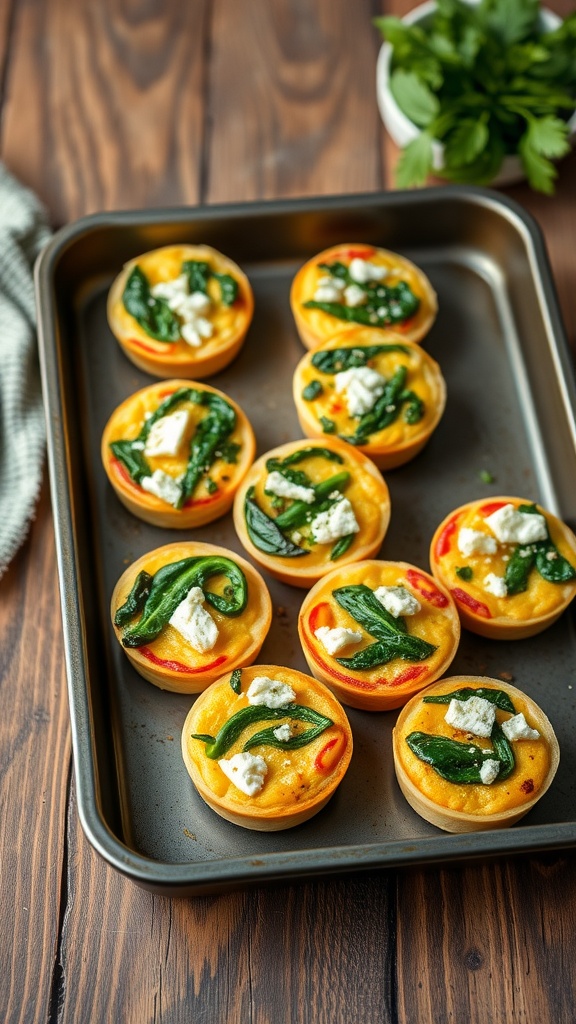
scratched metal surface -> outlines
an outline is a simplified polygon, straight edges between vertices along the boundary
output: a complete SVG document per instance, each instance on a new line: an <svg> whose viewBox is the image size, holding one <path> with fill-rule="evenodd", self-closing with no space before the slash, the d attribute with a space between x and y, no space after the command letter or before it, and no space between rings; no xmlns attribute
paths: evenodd
<svg viewBox="0 0 576 1024"><path fill-rule="evenodd" d="M193 698L160 691L137 676L116 642L108 619L112 586L127 564L148 550L175 539L175 533L142 524L122 507L106 481L99 455L102 428L117 403L152 380L127 361L106 325L107 288L125 260L153 247L178 241L205 241L236 259L248 274L255 292L255 317L240 357L209 382L232 396L247 411L256 432L259 453L301 435L291 397L291 374L303 352L288 306L289 285L296 270L310 256L335 242L370 242L405 253L426 271L439 295L439 316L424 344L440 364L447 381L448 399L445 416L427 448L411 463L387 474L393 518L380 555L428 568L428 548L435 526L452 508L474 498L506 493L536 500L571 523L576 517L576 458L573 378L547 262L537 229L517 207L493 193L475 189L448 188L417 193L362 196L240 206L98 215L64 229L46 250L37 269L41 353L66 646L69 695L80 818L91 842L112 865L149 889L175 895L208 892L273 879L558 848L576 844L574 815L576 778L574 616L571 610L543 635L519 642L488 641L465 632L450 673L511 674L515 684L532 695L550 717L560 741L561 765L553 786L533 812L510 831L451 837L424 822L406 804L394 780L390 735L398 712L372 713L349 709L355 750L347 777L321 814L296 829L267 835L240 829L216 816L195 793L180 756L180 730ZM266 578L277 611L258 661L307 669L296 634L297 614L304 592ZM242 552L229 516L193 532L193 537ZM494 484L481 483L481 470L492 472Z"/></svg>

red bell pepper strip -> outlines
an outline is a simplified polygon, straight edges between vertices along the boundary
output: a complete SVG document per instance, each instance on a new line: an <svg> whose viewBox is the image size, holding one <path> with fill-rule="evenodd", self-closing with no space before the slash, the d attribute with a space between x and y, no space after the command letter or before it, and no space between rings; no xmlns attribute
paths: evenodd
<svg viewBox="0 0 576 1024"><path fill-rule="evenodd" d="M438 559L444 556L450 551L451 543L451 539L456 529L459 514L456 514L448 521L438 537L434 548L435 557Z"/></svg>
<svg viewBox="0 0 576 1024"><path fill-rule="evenodd" d="M314 766L318 772L326 774L333 770L340 759L344 750L345 744L341 742L344 738L341 734L331 738L318 753L314 761ZM333 750L340 742L341 748ZM333 754L328 756L332 750Z"/></svg>
<svg viewBox="0 0 576 1024"><path fill-rule="evenodd" d="M493 618L490 610L485 604L477 600L467 592L459 588L454 588L451 592L456 601L470 609L475 614L484 618Z"/></svg>
<svg viewBox="0 0 576 1024"><path fill-rule="evenodd" d="M411 569L406 574L407 580L429 603L440 608L447 607L449 603L448 598L428 579L420 573Z"/></svg>
<svg viewBox="0 0 576 1024"><path fill-rule="evenodd" d="M488 503L478 509L479 514L485 517L490 515L499 509L504 507L508 503L503 501L498 501L494 502Z"/></svg>
<svg viewBox="0 0 576 1024"><path fill-rule="evenodd" d="M148 352L157 355L172 354L173 350L178 344L178 342L168 343L162 343L163 347L161 351L137 339L130 338L127 343Z"/></svg>
<svg viewBox="0 0 576 1024"><path fill-rule="evenodd" d="M337 251L333 254L334 258L347 258L351 260L355 258L368 259L375 254L375 249L372 247L360 247L356 248L345 248Z"/></svg>
<svg viewBox="0 0 576 1024"><path fill-rule="evenodd" d="M310 613L308 622L310 630L314 634L317 628L326 625L330 625L333 621L333 617L332 610L328 602L323 602L313 607Z"/></svg>
<svg viewBox="0 0 576 1024"><path fill-rule="evenodd" d="M159 658L150 648L144 646L137 649L140 654L153 663L169 670L189 674L196 674L208 671L218 667L227 660L227 655L221 655L212 662L208 664L197 667L193 667L185 665L181 662L163 659Z"/></svg>
<svg viewBox="0 0 576 1024"><path fill-rule="evenodd" d="M420 665L414 665L407 669L394 679L390 680L390 685L395 687L418 678L427 671L426 666Z"/></svg>

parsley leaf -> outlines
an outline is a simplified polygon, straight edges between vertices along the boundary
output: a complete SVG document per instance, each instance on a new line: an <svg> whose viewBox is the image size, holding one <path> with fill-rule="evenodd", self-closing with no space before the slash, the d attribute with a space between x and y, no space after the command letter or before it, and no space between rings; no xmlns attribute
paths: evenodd
<svg viewBox="0 0 576 1024"><path fill-rule="evenodd" d="M407 117L420 127L425 127L430 124L439 112L440 105L438 99L428 86L413 72L398 70L392 73L390 81L390 88L396 101Z"/></svg>
<svg viewBox="0 0 576 1024"><path fill-rule="evenodd" d="M423 185L433 166L433 154L432 139L427 131L422 131L414 140L407 145L400 155L395 172L396 183L399 188L405 188L413 186Z"/></svg>

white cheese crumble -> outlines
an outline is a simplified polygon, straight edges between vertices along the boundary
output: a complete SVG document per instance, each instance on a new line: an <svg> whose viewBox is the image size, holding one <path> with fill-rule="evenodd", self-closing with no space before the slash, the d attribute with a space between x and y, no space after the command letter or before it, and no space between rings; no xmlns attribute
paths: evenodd
<svg viewBox="0 0 576 1024"><path fill-rule="evenodd" d="M314 301L323 302L342 302L342 293L345 287L345 281L339 278L333 277L329 275L324 275L318 279L316 289L313 296Z"/></svg>
<svg viewBox="0 0 576 1024"><path fill-rule="evenodd" d="M185 273L170 281L159 282L150 289L151 295L155 298L161 298L166 301L170 309L181 318L180 333L182 338L192 347L199 347L204 339L212 337L214 330L214 325L203 315L209 312L212 304L209 296L201 292L197 291L190 294L188 277Z"/></svg>
<svg viewBox="0 0 576 1024"><path fill-rule="evenodd" d="M172 311L178 312L179 307L189 294L188 278L186 274L182 274L171 280L159 282L150 288L151 297L164 299Z"/></svg>
<svg viewBox="0 0 576 1024"><path fill-rule="evenodd" d="M419 602L412 593L402 586L380 586L374 591L374 595L377 599L389 613L395 617L402 615L413 615L421 610L421 606Z"/></svg>
<svg viewBox="0 0 576 1024"><path fill-rule="evenodd" d="M153 472L151 476L142 478L140 482L142 489L150 493L171 505L176 506L181 496L181 489L180 485L173 477L158 468Z"/></svg>
<svg viewBox="0 0 576 1024"><path fill-rule="evenodd" d="M452 698L445 716L445 721L456 729L467 732L480 737L488 738L491 734L495 719L496 710L494 705L485 699L477 696L472 696L467 701L462 701Z"/></svg>
<svg viewBox="0 0 576 1024"><path fill-rule="evenodd" d="M351 260L348 270L349 274L353 281L359 284L365 284L372 281L380 281L388 275L388 268L377 265L369 261L363 260L360 256Z"/></svg>
<svg viewBox="0 0 576 1024"><path fill-rule="evenodd" d="M208 611L203 606L205 598L202 589L198 587L193 587L181 603L176 608L169 621L170 623L196 651L203 653L210 650L215 646L219 633L218 626Z"/></svg>
<svg viewBox="0 0 576 1024"><path fill-rule="evenodd" d="M351 416L360 416L370 411L384 391L386 380L380 373L368 367L353 367L335 374L334 385L337 393L344 393L348 411Z"/></svg>
<svg viewBox="0 0 576 1024"><path fill-rule="evenodd" d="M358 644L363 638L362 633L347 628L341 627L331 628L327 626L322 626L314 631L315 637L321 642L328 654L333 655L349 644Z"/></svg>
<svg viewBox="0 0 576 1024"><path fill-rule="evenodd" d="M246 752L234 754L230 759L220 759L218 763L221 769L231 782L246 795L253 796L260 792L263 787L268 768L267 764L263 757Z"/></svg>
<svg viewBox="0 0 576 1024"><path fill-rule="evenodd" d="M480 768L480 776L483 783L488 785L492 783L498 776L500 768L500 761L495 759L486 759L482 764Z"/></svg>
<svg viewBox="0 0 576 1024"><path fill-rule="evenodd" d="M347 498L342 497L341 499L324 512L319 513L313 520L311 524L311 530L313 538L317 543L330 543L340 538L359 531L360 527L356 519L352 505Z"/></svg>
<svg viewBox="0 0 576 1024"><path fill-rule="evenodd" d="M484 589L489 593L500 598L506 597L508 592L505 578L489 572L484 579Z"/></svg>
<svg viewBox="0 0 576 1024"><path fill-rule="evenodd" d="M188 410L178 410L157 420L150 429L144 448L144 454L150 457L161 456L176 456L181 448L188 426L190 415Z"/></svg>
<svg viewBox="0 0 576 1024"><path fill-rule="evenodd" d="M506 504L485 518L485 522L501 543L511 543L528 544L547 539L547 530L545 517L538 513L524 513L519 511L511 504Z"/></svg>
<svg viewBox="0 0 576 1024"><path fill-rule="evenodd" d="M265 493L271 493L277 496L296 499L311 504L315 498L315 492L313 488L295 484L284 476L278 471L274 471L268 474L264 487Z"/></svg>
<svg viewBox="0 0 576 1024"><path fill-rule="evenodd" d="M283 723L283 724L273 729L273 735L281 742L287 742L291 739L292 735L292 729L289 723Z"/></svg>
<svg viewBox="0 0 576 1024"><path fill-rule="evenodd" d="M467 557L478 553L489 554L494 554L497 549L497 543L494 537L486 533L468 527L464 527L459 530L457 541L457 545L460 553Z"/></svg>
<svg viewBox="0 0 576 1024"><path fill-rule="evenodd" d="M294 701L296 695L292 687L282 681L276 680L263 676L258 676L253 679L247 691L247 698L250 705L262 705L274 709L283 707Z"/></svg>
<svg viewBox="0 0 576 1024"><path fill-rule="evenodd" d="M509 741L528 739L535 740L540 738L540 733L536 730L530 727L526 721L524 714L522 712L515 715L502 723L502 730Z"/></svg>
<svg viewBox="0 0 576 1024"><path fill-rule="evenodd" d="M365 290L355 283L346 287L343 294L346 305L350 307L357 307L365 303L367 296Z"/></svg>

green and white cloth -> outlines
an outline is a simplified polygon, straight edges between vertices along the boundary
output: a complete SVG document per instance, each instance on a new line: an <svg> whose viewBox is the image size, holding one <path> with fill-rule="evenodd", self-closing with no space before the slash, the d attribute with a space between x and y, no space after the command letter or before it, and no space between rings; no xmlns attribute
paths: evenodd
<svg viewBox="0 0 576 1024"><path fill-rule="evenodd" d="M46 213L36 196L14 179L4 166L0 166L0 577L26 537L34 515L41 484L45 446L45 429L36 341L36 315L33 280L33 265L40 250L50 237Z"/></svg>

